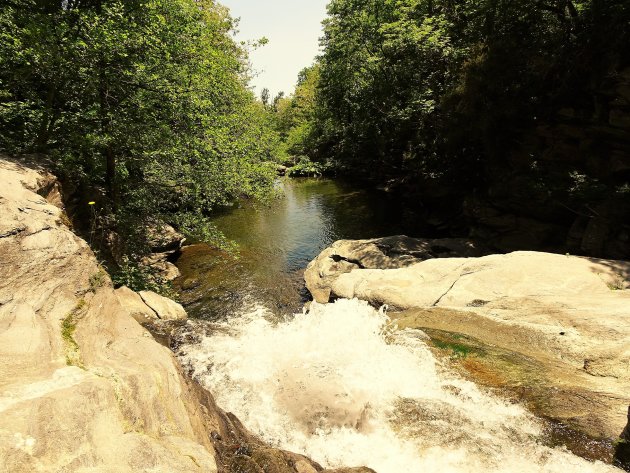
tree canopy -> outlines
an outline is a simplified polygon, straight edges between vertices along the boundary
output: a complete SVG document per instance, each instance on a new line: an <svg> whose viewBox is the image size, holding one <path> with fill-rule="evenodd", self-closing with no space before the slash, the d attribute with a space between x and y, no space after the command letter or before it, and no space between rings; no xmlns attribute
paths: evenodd
<svg viewBox="0 0 630 473"><path fill-rule="evenodd" d="M272 188L274 167L268 163L274 158L277 139L264 109L248 88L248 54L232 37L234 22L224 7L212 0L102 0L77 1L13 0L0 9L0 150L13 153L40 152L52 157L62 171L81 187L87 200L95 200L107 226L116 231L130 234L147 220L167 221L186 231L204 237L211 237L207 216L211 210L240 195L265 196Z"/></svg>
<svg viewBox="0 0 630 473"><path fill-rule="evenodd" d="M484 169L478 162L497 158L518 140L519 132L554 113L566 103L590 99L590 94L612 74L629 64L630 5L622 0L498 0L453 2L449 0L331 0L324 23L323 52L318 62L317 98L310 113L312 118L304 142L315 142L310 153L314 158L333 157L342 169L367 170L381 176L405 173L453 177L480 176Z"/></svg>

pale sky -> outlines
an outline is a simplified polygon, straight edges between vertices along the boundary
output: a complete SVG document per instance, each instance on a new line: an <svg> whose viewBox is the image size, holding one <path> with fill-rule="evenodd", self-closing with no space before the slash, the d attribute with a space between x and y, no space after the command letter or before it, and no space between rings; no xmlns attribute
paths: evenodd
<svg viewBox="0 0 630 473"><path fill-rule="evenodd" d="M287 96L293 91L299 71L305 67L311 65L319 51L318 39L322 35L321 22L325 17L327 0L219 0L220 3L230 8L232 17L240 17L238 40L257 40L264 36L270 40L268 44L250 53L250 60L255 71L259 73L252 81L258 96L263 87L269 88L272 96L283 90Z"/></svg>

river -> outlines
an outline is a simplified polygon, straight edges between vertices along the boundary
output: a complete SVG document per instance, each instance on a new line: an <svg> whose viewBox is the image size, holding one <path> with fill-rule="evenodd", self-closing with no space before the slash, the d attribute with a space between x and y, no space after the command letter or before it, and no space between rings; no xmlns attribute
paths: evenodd
<svg viewBox="0 0 630 473"><path fill-rule="evenodd" d="M386 314L356 300L341 300L329 305L313 304L309 312L300 310L306 298L301 277L306 264L324 248L339 238L365 238L403 233L420 236L424 230L417 219L386 193L362 191L332 180L291 180L282 183L284 195L273 207L258 208L245 201L215 218L218 229L239 245L239 258L200 244L185 249L178 263L183 275L176 284L192 319L186 329L196 333L179 351L180 359L200 382L212 391L221 407L236 414L247 427L273 445L308 455L326 467L367 465L380 473L459 472L615 472L615 467L577 457L562 446L552 447L546 442L545 424L517 402L479 386L457 374L448 361L435 356L424 333L417 330L395 330Z"/></svg>
<svg viewBox="0 0 630 473"><path fill-rule="evenodd" d="M188 312L195 318L214 320L234 314L252 302L263 303L277 313L289 314L299 310L308 296L303 289L302 273L305 267L319 252L336 240L368 238L399 234L426 234L430 231L412 212L402 207L396 197L383 191L361 189L339 181L323 179L286 179L278 182L282 197L269 206L256 206L248 201L241 201L215 218L213 223L228 239L238 244L238 259L228 253L215 250L205 245L186 247L177 264L184 275L176 284Z"/></svg>

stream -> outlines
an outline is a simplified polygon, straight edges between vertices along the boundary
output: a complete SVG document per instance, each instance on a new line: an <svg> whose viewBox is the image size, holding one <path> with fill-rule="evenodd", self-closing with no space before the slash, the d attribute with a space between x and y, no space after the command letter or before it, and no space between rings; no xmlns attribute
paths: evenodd
<svg viewBox="0 0 630 473"><path fill-rule="evenodd" d="M303 270L311 259L335 240L377 237L398 234L430 236L416 218L386 193L360 190L336 181L307 179L282 181L284 196L271 208L258 208L245 201L215 218L218 229L239 245L239 258L204 245L187 246L177 264L183 275L175 284L191 317L184 329L190 331L189 343L179 346L178 357L200 382L213 393L220 407L237 415L247 428L274 446L307 455L326 467L369 466L379 473L458 472L617 472L621 471L600 461L590 461L546 441L546 424L518 402L466 379L443 357L437 356L426 333L413 329L397 330L385 312L358 300L342 300L326 305L312 304L308 312L301 309L307 298L302 279Z"/></svg>

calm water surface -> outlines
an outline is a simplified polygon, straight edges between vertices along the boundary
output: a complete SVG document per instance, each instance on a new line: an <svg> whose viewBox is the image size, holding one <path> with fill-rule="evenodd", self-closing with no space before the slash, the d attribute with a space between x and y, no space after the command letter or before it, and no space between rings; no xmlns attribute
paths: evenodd
<svg viewBox="0 0 630 473"><path fill-rule="evenodd" d="M214 222L227 238L239 244L238 259L224 252L202 245L196 245L185 249L178 263L183 276L175 284L191 316L206 319L222 318L254 302L263 303L275 312L291 313L298 309L307 296L303 287L302 277L304 268L319 252L338 239L362 239L398 234L425 235L424 230L413 214L401 206L398 199L382 191L360 189L337 181L322 179L287 179L279 182L284 196L268 208L257 208L249 202L242 202L216 218Z"/></svg>

